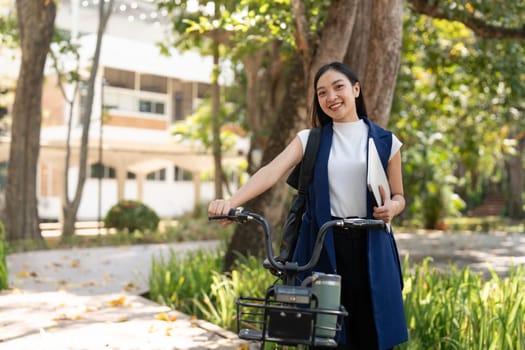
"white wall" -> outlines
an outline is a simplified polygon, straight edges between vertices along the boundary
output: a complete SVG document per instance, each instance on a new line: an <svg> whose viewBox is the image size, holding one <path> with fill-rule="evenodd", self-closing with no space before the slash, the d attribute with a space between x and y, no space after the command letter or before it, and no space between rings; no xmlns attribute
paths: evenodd
<svg viewBox="0 0 525 350"><path fill-rule="evenodd" d="M145 181L144 186L144 195L143 202L155 210L158 215L163 218L170 218L179 216L193 210L195 201L194 194L194 184L190 181L173 182L169 183L161 181ZM77 216L78 221L85 221L98 220L99 210L99 180L90 178L86 181L81 202ZM56 196L39 197L39 215L41 219L50 220L59 220L61 211L61 207L60 198ZM101 204L101 217L103 218L107 212L117 201L117 181L114 179L102 179ZM214 196L214 190L212 182L203 182L201 185L201 202L208 203ZM137 200L137 182L134 180L126 180L125 189L125 199ZM69 187L73 190L73 185Z"/></svg>

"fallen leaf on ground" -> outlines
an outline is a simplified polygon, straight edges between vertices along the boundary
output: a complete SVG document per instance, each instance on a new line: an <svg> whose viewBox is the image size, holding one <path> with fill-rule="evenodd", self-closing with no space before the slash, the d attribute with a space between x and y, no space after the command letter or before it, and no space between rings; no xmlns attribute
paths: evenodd
<svg viewBox="0 0 525 350"><path fill-rule="evenodd" d="M82 282L81 285L85 287L88 286L95 286L99 284L100 284L100 283L93 281L89 281L85 282Z"/></svg>
<svg viewBox="0 0 525 350"><path fill-rule="evenodd" d="M30 273L26 271L20 271L17 273L17 277L24 278L26 278L30 276Z"/></svg>
<svg viewBox="0 0 525 350"><path fill-rule="evenodd" d="M119 297L119 298L108 301L108 305L111 307L118 307L126 305L126 300L125 296L124 296Z"/></svg>
<svg viewBox="0 0 525 350"><path fill-rule="evenodd" d="M78 314L74 315L68 315L64 313L62 313L57 316L53 318L53 321L66 321L71 320L71 321L84 319L83 318L82 316Z"/></svg>
<svg viewBox="0 0 525 350"><path fill-rule="evenodd" d="M124 286L124 290L129 291L135 289L139 288L138 287L134 282L129 282Z"/></svg>
<svg viewBox="0 0 525 350"><path fill-rule="evenodd" d="M93 312L98 310L98 308L93 306L86 306L85 311L88 312Z"/></svg>
<svg viewBox="0 0 525 350"><path fill-rule="evenodd" d="M168 322L173 322L177 320L177 319L176 315L174 315L170 316L166 313L163 312L156 315L155 314L155 319L158 320L160 320Z"/></svg>

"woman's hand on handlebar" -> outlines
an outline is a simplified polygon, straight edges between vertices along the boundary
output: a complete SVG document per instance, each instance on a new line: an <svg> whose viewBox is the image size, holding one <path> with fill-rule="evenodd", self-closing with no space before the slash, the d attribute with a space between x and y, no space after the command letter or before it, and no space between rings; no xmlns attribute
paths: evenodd
<svg viewBox="0 0 525 350"><path fill-rule="evenodd" d="M229 215L230 211L232 208L231 204L229 200L220 199L216 199L216 200L211 201L208 208L208 216ZM218 221L225 225L229 224L233 221L226 219L222 219Z"/></svg>

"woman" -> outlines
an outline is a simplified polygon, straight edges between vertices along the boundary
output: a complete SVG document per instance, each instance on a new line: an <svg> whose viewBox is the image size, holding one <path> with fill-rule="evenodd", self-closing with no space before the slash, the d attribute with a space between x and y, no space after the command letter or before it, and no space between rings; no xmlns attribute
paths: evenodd
<svg viewBox="0 0 525 350"><path fill-rule="evenodd" d="M320 68L314 79L314 95L312 121L313 127L322 127L321 140L314 170L313 178L308 190L307 207L294 253L294 260L301 265L309 261L319 227L325 222L334 218L357 217L376 218L388 223L405 208L403 192L400 149L401 143L392 133L379 127L368 120L360 83L352 71L342 63L334 62ZM402 279L399 258L392 233L385 230L350 230L335 228L326 235L323 252L315 271L342 275L341 302L349 312L338 340L341 349L388 349L408 339L402 297ZM258 171L228 200L213 200L208 207L209 215L227 214L230 208L239 206L267 190L301 161L307 141L309 130L302 130L284 150L269 163ZM384 204L376 207L372 196L367 190L367 150L369 137L373 139L387 174L392 195L387 199L384 189L380 188Z"/></svg>

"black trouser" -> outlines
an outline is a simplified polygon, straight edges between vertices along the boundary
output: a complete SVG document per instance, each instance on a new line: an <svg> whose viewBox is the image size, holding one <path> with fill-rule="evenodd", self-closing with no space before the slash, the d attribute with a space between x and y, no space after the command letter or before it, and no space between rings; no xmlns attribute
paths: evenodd
<svg viewBox="0 0 525 350"><path fill-rule="evenodd" d="M377 349L377 336L372 309L371 294L369 284L367 252L367 234L366 230L334 228L334 241L338 274L342 276L341 295L341 305L342 303L350 315L344 319L344 324L346 332L346 344L340 344L338 349L361 350L372 350ZM316 347L313 349L324 349L321 347Z"/></svg>

